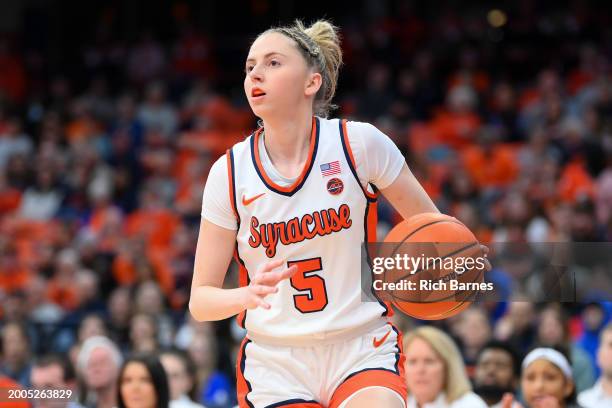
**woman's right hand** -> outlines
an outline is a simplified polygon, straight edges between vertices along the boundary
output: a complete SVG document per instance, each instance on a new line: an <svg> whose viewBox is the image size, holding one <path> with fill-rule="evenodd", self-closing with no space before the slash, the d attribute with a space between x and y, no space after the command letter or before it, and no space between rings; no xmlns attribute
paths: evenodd
<svg viewBox="0 0 612 408"><path fill-rule="evenodd" d="M247 309L253 309L259 307L270 310L271 306L263 299L268 295L278 292L277 284L281 281L292 277L297 270L296 265L281 270L275 271L285 262L282 260L276 260L265 263L258 268L254 277L246 288L245 292L246 298L244 303Z"/></svg>

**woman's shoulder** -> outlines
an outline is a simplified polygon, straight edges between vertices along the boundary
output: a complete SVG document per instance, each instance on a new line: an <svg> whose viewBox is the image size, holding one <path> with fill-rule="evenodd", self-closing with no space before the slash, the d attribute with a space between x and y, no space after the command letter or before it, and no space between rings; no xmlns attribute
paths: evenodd
<svg viewBox="0 0 612 408"><path fill-rule="evenodd" d="M465 394L461 397L453 402L450 406L452 408L487 408L487 404L476 394L471 391Z"/></svg>

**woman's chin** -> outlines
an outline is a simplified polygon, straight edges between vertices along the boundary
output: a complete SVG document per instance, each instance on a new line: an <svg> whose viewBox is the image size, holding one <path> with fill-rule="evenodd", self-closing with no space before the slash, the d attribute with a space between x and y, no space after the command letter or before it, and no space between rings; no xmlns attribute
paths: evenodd
<svg viewBox="0 0 612 408"><path fill-rule="evenodd" d="M251 107L253 114L263 120L267 115L268 117L273 110L270 107L263 104L252 104Z"/></svg>

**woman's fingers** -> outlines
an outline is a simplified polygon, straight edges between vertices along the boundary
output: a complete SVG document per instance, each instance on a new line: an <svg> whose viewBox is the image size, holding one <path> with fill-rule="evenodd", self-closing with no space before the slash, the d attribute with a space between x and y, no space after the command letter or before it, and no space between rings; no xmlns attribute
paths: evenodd
<svg viewBox="0 0 612 408"><path fill-rule="evenodd" d="M481 244L480 243L480 248L484 257L485 257L484 264L485 264L485 268L487 272L492 270L492 265L487 257L487 254L488 256L490 250L489 250L488 246Z"/></svg>
<svg viewBox="0 0 612 408"><path fill-rule="evenodd" d="M298 270L296 265L280 270L274 271L283 264L283 260L275 260L267 263L260 267L249 285L249 290L252 295L252 299L249 308L254 307L260 307L267 310L272 306L263 299L267 296L278 292L277 284L283 280L291 277Z"/></svg>
<svg viewBox="0 0 612 408"><path fill-rule="evenodd" d="M259 298L257 304L258 302L258 307L262 307L264 309L268 310L272 307L261 298Z"/></svg>
<svg viewBox="0 0 612 408"><path fill-rule="evenodd" d="M274 286L270 286L255 284L257 285L253 285L253 293L254 293L259 296L263 297L270 294L278 292L278 288Z"/></svg>
<svg viewBox="0 0 612 408"><path fill-rule="evenodd" d="M513 395L510 393L506 393L503 395L501 407L504 408L512 408L513 403L514 399Z"/></svg>
<svg viewBox="0 0 612 408"><path fill-rule="evenodd" d="M284 261L282 259L278 259L278 260L271 261L264 264L259 268L257 274L268 272L269 272L277 268L282 265Z"/></svg>
<svg viewBox="0 0 612 408"><path fill-rule="evenodd" d="M280 271L275 271L263 272L256 276L256 280L258 284L273 286L277 285L281 281L290 277L297 271L297 267L298 266L294 265L289 268L284 269Z"/></svg>

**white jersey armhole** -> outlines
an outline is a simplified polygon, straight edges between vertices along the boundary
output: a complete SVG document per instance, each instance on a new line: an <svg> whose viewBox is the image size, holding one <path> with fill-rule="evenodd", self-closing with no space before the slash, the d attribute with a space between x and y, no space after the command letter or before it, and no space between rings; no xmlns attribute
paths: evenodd
<svg viewBox="0 0 612 408"><path fill-rule="evenodd" d="M377 189L383 189L389 186L398 176L405 162L404 157L391 139L374 126L368 123L347 121L346 127L349 144L353 154L357 174L360 184L371 192L370 184L375 185Z"/></svg>
<svg viewBox="0 0 612 408"><path fill-rule="evenodd" d="M235 214L231 200L234 192L229 190L232 189L233 180L229 180L232 176L228 164L228 155L226 154L219 158L212 166L206 181L203 195L201 216L208 221L225 229L234 230L238 229L236 212Z"/></svg>

